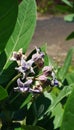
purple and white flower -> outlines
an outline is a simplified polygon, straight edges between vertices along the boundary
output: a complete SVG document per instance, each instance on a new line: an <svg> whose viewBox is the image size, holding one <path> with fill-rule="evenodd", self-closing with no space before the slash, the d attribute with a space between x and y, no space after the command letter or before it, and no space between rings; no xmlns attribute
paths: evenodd
<svg viewBox="0 0 74 130"><path fill-rule="evenodd" d="M23 58L21 61L21 66L14 68L23 74L23 78L25 78L25 76L31 73L35 74L33 73L35 73L32 66L33 62L32 60L25 61Z"/></svg>
<svg viewBox="0 0 74 130"><path fill-rule="evenodd" d="M29 92L30 87L32 83L32 79L27 80L24 84L19 78L17 81L17 83L18 87L15 87L14 90L20 92L24 93L25 92Z"/></svg>

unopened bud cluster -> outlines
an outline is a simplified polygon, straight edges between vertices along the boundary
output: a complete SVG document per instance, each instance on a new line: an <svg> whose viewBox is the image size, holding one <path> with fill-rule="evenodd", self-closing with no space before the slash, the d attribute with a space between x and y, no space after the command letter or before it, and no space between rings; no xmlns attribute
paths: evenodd
<svg viewBox="0 0 74 130"><path fill-rule="evenodd" d="M23 93L28 92L37 93L41 93L46 86L50 87L57 86L58 86L58 81L56 79L55 74L53 70L53 67L51 66L44 66L44 56L45 56L44 52L43 52L38 48L36 46L36 50L35 52L28 61L27 58L22 52L22 49L21 49L17 52L13 52L13 56L12 56L11 60L16 61L18 65L19 66L15 68L20 74L21 72L22 78L18 78L17 81L17 87L14 88L15 91L18 91ZM40 72L40 73L38 76L36 72L38 69Z"/></svg>

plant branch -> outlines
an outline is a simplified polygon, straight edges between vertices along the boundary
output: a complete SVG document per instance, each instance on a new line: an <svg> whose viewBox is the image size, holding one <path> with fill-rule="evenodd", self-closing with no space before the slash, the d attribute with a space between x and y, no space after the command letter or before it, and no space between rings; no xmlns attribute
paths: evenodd
<svg viewBox="0 0 74 130"><path fill-rule="evenodd" d="M17 75L7 84L6 89L7 91L8 89L13 82L18 79L21 75L21 73L20 73Z"/></svg>
<svg viewBox="0 0 74 130"><path fill-rule="evenodd" d="M35 101L33 104L35 115L35 119L33 123L33 127L34 126L36 125L38 120L37 115L37 109Z"/></svg>

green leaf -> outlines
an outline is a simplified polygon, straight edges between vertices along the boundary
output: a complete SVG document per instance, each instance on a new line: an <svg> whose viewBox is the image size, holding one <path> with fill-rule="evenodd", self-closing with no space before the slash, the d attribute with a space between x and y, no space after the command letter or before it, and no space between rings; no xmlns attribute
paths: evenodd
<svg viewBox="0 0 74 130"><path fill-rule="evenodd" d="M67 36L66 40L69 40L74 39L74 32L72 32Z"/></svg>
<svg viewBox="0 0 74 130"><path fill-rule="evenodd" d="M18 10L18 5L17 0L11 0L3 1L5 0L0 0L0 51L4 51L2 50L4 49L7 42L14 28L16 22Z"/></svg>
<svg viewBox="0 0 74 130"><path fill-rule="evenodd" d="M53 92L49 92L51 93L45 91L44 94L44 96L50 100L51 102L52 105L56 97Z"/></svg>
<svg viewBox="0 0 74 130"><path fill-rule="evenodd" d="M64 80L64 78L65 78L69 68L72 60L72 56L73 54L74 48L71 48L68 53L64 63L63 68L62 66L58 73L58 77L60 80Z"/></svg>
<svg viewBox="0 0 74 130"><path fill-rule="evenodd" d="M73 90L67 101L65 108L63 119L62 123L61 130L74 130L74 90Z"/></svg>
<svg viewBox="0 0 74 130"><path fill-rule="evenodd" d="M30 41L33 35L35 27L36 21L36 8L35 1L33 0L23 0L19 6L18 12L18 16L16 25L13 33L11 37L8 42L6 47L5 50L7 57L7 61L4 68L6 68L7 65L12 55L13 51L17 51L18 49L23 48L24 53L28 47L28 46L30 43Z"/></svg>
<svg viewBox="0 0 74 130"><path fill-rule="evenodd" d="M56 96L52 93L47 94L49 93L45 93L45 96L49 98L51 100L51 104L46 112L49 116L51 111L52 113L51 117L55 116L53 121L54 125L54 127L55 129L59 127L60 127L62 120L63 115L63 111L60 101L65 97L66 97L71 94L71 93L73 89L74 84L69 86L64 86L63 90L61 90L59 94L57 95L59 96ZM60 112L60 116L59 114Z"/></svg>
<svg viewBox="0 0 74 130"><path fill-rule="evenodd" d="M23 110L24 109L25 111L26 106L29 105L29 104L31 101L33 97L32 98L32 94L27 95L29 94L24 94L24 95L20 93L14 93L14 98L12 93L11 98L10 102L9 100L10 104L10 109L15 111L18 110ZM21 114L20 116L22 116ZM19 101L19 102L18 103L18 101ZM18 105L15 105L16 104ZM8 108L9 110L9 107ZM16 116L17 116L17 115L16 114Z"/></svg>
<svg viewBox="0 0 74 130"><path fill-rule="evenodd" d="M36 21L36 5L34 0L23 0L19 6L18 15L17 22L14 30L11 37L10 38L6 46L5 51L7 59L7 60L4 66L2 71L0 73L0 80L1 78L0 82L2 85L2 83L7 81L11 79L11 78L14 74L14 71L11 73L7 75L7 72L11 70L9 69L11 68L7 69L9 66L10 63L11 65L10 59L12 55L13 51L17 51L18 49L23 48L24 53L28 47L29 44L34 32ZM3 80L3 76L4 77L6 76L5 80ZM13 67L12 69L14 69Z"/></svg>
<svg viewBox="0 0 74 130"><path fill-rule="evenodd" d="M1 85L0 87L0 101L8 97L8 93L7 92Z"/></svg>
<svg viewBox="0 0 74 130"><path fill-rule="evenodd" d="M69 84L73 84L74 82L74 72L70 73L68 73L66 77L67 81Z"/></svg>
<svg viewBox="0 0 74 130"><path fill-rule="evenodd" d="M72 2L71 2L67 0L62 0L64 3L71 7L73 7L73 6Z"/></svg>
<svg viewBox="0 0 74 130"><path fill-rule="evenodd" d="M74 13L72 14L66 15L64 18L64 20L70 22L74 22Z"/></svg>
<svg viewBox="0 0 74 130"><path fill-rule="evenodd" d="M55 116L54 117L53 122L54 123L54 127L55 129L59 127L61 124L63 114L63 110L61 104L62 103L57 102L59 103L54 106L53 107L53 103L54 105L57 98L52 91L51 93L44 92L45 97L46 97L51 100L51 105L50 105L48 110L46 111L47 115L50 115L51 112L51 117ZM60 112L60 117L59 115Z"/></svg>
<svg viewBox="0 0 74 130"><path fill-rule="evenodd" d="M28 112L28 113L26 121L27 123L34 124L35 123L36 125L37 121L39 120L42 120L50 104L51 103L49 99L42 94L31 104L29 111ZM36 121L36 122L35 122L35 121Z"/></svg>
<svg viewBox="0 0 74 130"><path fill-rule="evenodd" d="M4 85L2 84L6 85L8 84L8 83L15 75L16 74L15 67L15 65L17 64L13 63L10 65L9 66L6 70L3 71L3 69L0 74L0 85Z"/></svg>
<svg viewBox="0 0 74 130"><path fill-rule="evenodd" d="M62 121L63 113L62 105L59 103L52 111L52 117L54 117L53 123L54 125L54 129L55 129L61 126ZM60 112L60 116L59 114Z"/></svg>
<svg viewBox="0 0 74 130"><path fill-rule="evenodd" d="M0 55L0 73L3 68L6 62L7 58L5 52L4 50Z"/></svg>
<svg viewBox="0 0 74 130"><path fill-rule="evenodd" d="M63 98L69 96L67 95L71 94L72 90L73 90L73 86L74 84L73 84L69 86L64 86L64 87L60 92L58 96L56 97L55 98L51 105L50 104L49 108L47 112L49 112L53 110L56 106Z"/></svg>

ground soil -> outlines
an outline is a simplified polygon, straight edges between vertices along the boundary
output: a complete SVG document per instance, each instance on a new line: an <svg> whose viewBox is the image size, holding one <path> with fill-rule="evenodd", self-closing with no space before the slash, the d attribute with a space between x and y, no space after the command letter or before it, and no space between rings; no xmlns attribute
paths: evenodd
<svg viewBox="0 0 74 130"><path fill-rule="evenodd" d="M64 20L64 16L60 15L57 16L56 14L56 16L52 15L48 15L46 16L38 16L37 18L37 22L35 32L30 45L28 52L30 53L30 51L34 49L35 46L38 46L39 47L46 43L47 45L47 52L49 56L50 56L58 62L62 63L64 60L66 56L69 49L74 46L74 39L73 39L69 41L67 41L65 40L68 35L73 31L74 31L74 23L65 22Z"/></svg>

